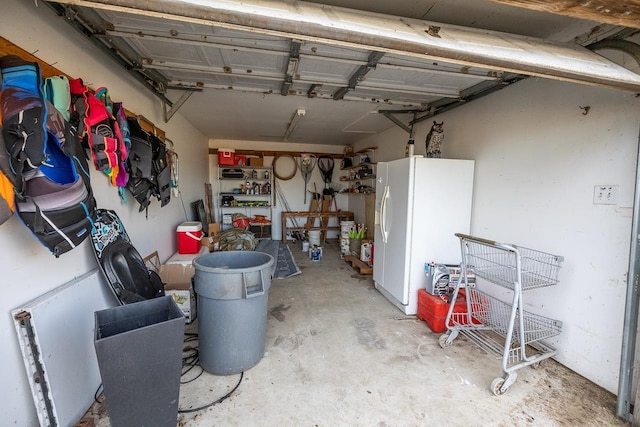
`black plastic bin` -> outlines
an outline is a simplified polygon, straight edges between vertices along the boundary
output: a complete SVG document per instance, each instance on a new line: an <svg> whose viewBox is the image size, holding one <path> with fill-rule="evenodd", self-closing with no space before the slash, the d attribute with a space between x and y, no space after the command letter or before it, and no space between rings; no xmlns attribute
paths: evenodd
<svg viewBox="0 0 640 427"><path fill-rule="evenodd" d="M175 427L177 422L184 330L184 315L170 296L166 296L95 312L95 338L94 342L110 421L113 427L124 426Z"/></svg>

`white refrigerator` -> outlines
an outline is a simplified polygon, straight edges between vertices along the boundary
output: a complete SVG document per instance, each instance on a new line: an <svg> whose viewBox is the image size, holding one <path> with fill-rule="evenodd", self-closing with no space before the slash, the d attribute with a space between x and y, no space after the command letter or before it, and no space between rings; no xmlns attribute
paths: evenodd
<svg viewBox="0 0 640 427"><path fill-rule="evenodd" d="M382 162L377 164L373 279L376 288L392 303L407 315L417 314L418 289L426 288L425 263L459 264L461 260L460 241L454 234L459 232L469 234L470 230L474 169L474 160L439 159L416 157L411 157L388 162Z"/></svg>

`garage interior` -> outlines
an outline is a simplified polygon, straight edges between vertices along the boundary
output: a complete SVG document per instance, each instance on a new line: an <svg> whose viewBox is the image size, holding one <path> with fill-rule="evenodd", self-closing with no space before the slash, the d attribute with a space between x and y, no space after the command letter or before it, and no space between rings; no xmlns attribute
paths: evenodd
<svg viewBox="0 0 640 427"><path fill-rule="evenodd" d="M378 1L342 0L318 2L276 1L85 1L27 2L8 0L1 18L2 55L19 51L72 77L82 77L89 87L108 86L111 97L162 129L180 157L179 192L166 207L152 201L145 215L132 200L126 206L99 171L91 171L91 184L99 206L117 211L142 256L156 252L163 262L176 252L176 226L195 219L189 204L204 198L204 183L212 184L215 222L222 222L218 151L233 149L237 155L260 156L271 167L276 155L310 153L336 158L332 184L337 210L353 212L357 223L372 221L375 195L347 191L355 186L340 167L347 146L367 153L374 164L404 158L410 140L416 155L426 156L425 140L434 121L444 122L443 158L475 160L470 234L564 255L559 286L527 293L526 308L562 321L562 332L549 340L559 352L540 369L523 368L509 392L495 397L488 388L500 364L464 338L444 350L424 322L400 312L376 290L371 276L359 274L340 258L339 231L329 232L321 261L313 262L300 249L300 242L287 240L301 274L271 282L265 355L228 399L203 411L179 414L180 425L244 424L249 425L504 425L622 425L633 420L637 386L635 349L638 303L636 275L638 208L637 190L640 74L640 6L636 1L591 3L501 0L495 1ZM88 243L59 258L52 257L15 215L0 227L2 258L5 324L2 360L6 367L2 411L14 425L41 424L10 312L97 268ZM280 220L283 211L309 211L310 191L326 188L318 169L306 184L299 170L291 180L274 180L283 197L270 210L272 240L288 236ZM234 389L239 377L206 375L181 387L180 408L200 406ZM594 192L601 186L616 188L614 202L598 204ZM103 403L88 411L98 425L110 425ZM439 182L428 182L420 189L425 199ZM447 199L433 200L447 209ZM75 301L66 308L72 317Z"/></svg>

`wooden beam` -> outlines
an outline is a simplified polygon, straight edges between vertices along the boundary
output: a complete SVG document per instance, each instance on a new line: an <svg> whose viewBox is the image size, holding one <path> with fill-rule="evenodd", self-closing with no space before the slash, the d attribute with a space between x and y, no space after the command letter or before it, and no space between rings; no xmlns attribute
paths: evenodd
<svg viewBox="0 0 640 427"><path fill-rule="evenodd" d="M497 3L551 13L568 16L575 18L640 29L640 0L592 0L588 1L580 0L490 0Z"/></svg>
<svg viewBox="0 0 640 427"><path fill-rule="evenodd" d="M240 150L236 149L235 152L236 155L259 156L260 157L269 156L273 157L277 155L290 155L294 157L299 157L303 154L312 154L317 157L322 156L328 156L334 159L340 159L344 158L344 154L326 153L313 152L305 151L289 151L267 150ZM217 148L209 148L209 154L214 154L215 156L218 152Z"/></svg>
<svg viewBox="0 0 640 427"><path fill-rule="evenodd" d="M69 80L74 78L42 60L6 39L0 36L0 57L7 55L15 55L29 62L35 62L39 64L43 80L49 77L56 76L66 76ZM132 117L138 117L141 127L146 131L153 134L164 141L165 137L165 131L157 127L149 120L129 110L125 109L127 116Z"/></svg>

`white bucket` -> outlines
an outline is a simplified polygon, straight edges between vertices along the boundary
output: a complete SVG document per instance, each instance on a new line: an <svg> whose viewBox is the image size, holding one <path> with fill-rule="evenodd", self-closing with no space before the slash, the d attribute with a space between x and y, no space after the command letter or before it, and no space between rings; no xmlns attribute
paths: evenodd
<svg viewBox="0 0 640 427"><path fill-rule="evenodd" d="M345 237L348 238L348 234L351 230L354 227L355 223L354 221L342 221L340 222L341 232L341 237Z"/></svg>
<svg viewBox="0 0 640 427"><path fill-rule="evenodd" d="M320 230L309 230L309 242L310 246L317 245L315 246L320 246Z"/></svg>
<svg viewBox="0 0 640 427"><path fill-rule="evenodd" d="M302 250L303 252L307 252L309 250L310 244L309 242L305 241L303 241L302 244Z"/></svg>

